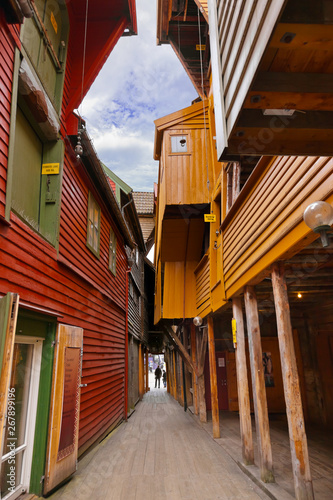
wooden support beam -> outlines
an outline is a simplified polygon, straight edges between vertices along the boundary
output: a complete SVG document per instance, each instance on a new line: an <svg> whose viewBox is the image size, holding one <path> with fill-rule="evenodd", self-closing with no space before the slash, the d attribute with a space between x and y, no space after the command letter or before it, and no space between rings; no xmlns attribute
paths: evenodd
<svg viewBox="0 0 333 500"><path fill-rule="evenodd" d="M245 346L244 324L241 297L237 297L233 299L233 315L236 321L237 332L236 336L237 340L237 344L235 352L238 398L240 421L240 428L242 448L242 454L243 460L246 465L250 465L254 463L254 453L253 444L250 405L249 390L246 359Z"/></svg>
<svg viewBox="0 0 333 500"><path fill-rule="evenodd" d="M278 337L280 352L282 373L288 423L295 491L295 496L297 500L310 500L314 499L313 489L310 468L302 405L299 379L294 346L293 339L287 290L283 265L282 263L275 263L272 267L272 283L276 313Z"/></svg>
<svg viewBox="0 0 333 500"><path fill-rule="evenodd" d="M253 398L255 415L259 460L259 464L262 482L274 482L271 442L269 431L269 424L264 376L263 364L257 301L254 287L250 286L246 286L244 292L247 326L250 359L252 382Z"/></svg>
<svg viewBox="0 0 333 500"><path fill-rule="evenodd" d="M165 331L168 336L173 343L173 344L177 346L178 349L180 354L184 360L185 363L187 364L191 371L194 371L198 376L198 370L197 365L193 363L191 358L185 348L178 336L176 332L177 332L177 328L176 326L174 327L164 326Z"/></svg>
<svg viewBox="0 0 333 500"><path fill-rule="evenodd" d="M194 412L197 416L198 414L198 392L197 377L196 373L192 369L192 380L193 396L193 400ZM191 327L191 356L193 364L196 365L197 363L197 359L196 338L195 326L192 322Z"/></svg>
<svg viewBox="0 0 333 500"><path fill-rule="evenodd" d="M212 414L213 434L213 438L220 438L219 413L218 399L217 380L216 360L215 349L214 329L212 317L208 317L207 321L208 327L208 343L209 359L210 377L211 399Z"/></svg>
<svg viewBox="0 0 333 500"><path fill-rule="evenodd" d="M144 387L143 380L143 364L142 362L143 358L143 354L142 345L143 344L139 343L138 366L139 370L139 397L141 401L143 397L143 385Z"/></svg>
<svg viewBox="0 0 333 500"><path fill-rule="evenodd" d="M149 370L148 349L146 349L146 363L145 367L146 369L145 371L146 375L146 379L145 392L147 393L149 390Z"/></svg>
<svg viewBox="0 0 333 500"><path fill-rule="evenodd" d="M332 94L333 84L333 74L316 73L315 77L313 73L275 72L259 72L251 89L251 93L258 95L257 94L269 92L284 93L293 92L298 94L307 93Z"/></svg>
<svg viewBox="0 0 333 500"><path fill-rule="evenodd" d="M200 330L201 334L202 335L198 334L198 376L200 376L204 373L205 361L207 347L208 337L208 331L207 327L205 327Z"/></svg>
<svg viewBox="0 0 333 500"><path fill-rule="evenodd" d="M196 332L198 351L198 355L197 359L198 369L199 374L198 377L198 393L199 415L200 421L204 423L207 422L207 413L205 395L205 385L204 372L205 360L207 345L208 334L207 327L200 330L196 327Z"/></svg>
<svg viewBox="0 0 333 500"><path fill-rule="evenodd" d="M173 351L173 396L176 400L177 398L177 385L176 368L176 354L174 349Z"/></svg>

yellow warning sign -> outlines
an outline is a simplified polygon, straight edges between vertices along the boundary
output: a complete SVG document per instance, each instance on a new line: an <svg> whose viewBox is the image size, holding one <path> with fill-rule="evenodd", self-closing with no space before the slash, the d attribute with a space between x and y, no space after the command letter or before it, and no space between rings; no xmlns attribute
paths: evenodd
<svg viewBox="0 0 333 500"><path fill-rule="evenodd" d="M216 222L216 215L214 214L204 214L204 222Z"/></svg>
<svg viewBox="0 0 333 500"><path fill-rule="evenodd" d="M58 31L58 26L54 15L52 11L51 13L50 20L56 34Z"/></svg>
<svg viewBox="0 0 333 500"><path fill-rule="evenodd" d="M199 51L204 51L206 49L206 45L202 44L201 45L199 44L196 45L196 50Z"/></svg>
<svg viewBox="0 0 333 500"><path fill-rule="evenodd" d="M237 346L237 328L236 319L233 318L232 321L232 332L234 348L238 347Z"/></svg>
<svg viewBox="0 0 333 500"><path fill-rule="evenodd" d="M60 164L58 163L48 163L42 165L42 175L59 174Z"/></svg>

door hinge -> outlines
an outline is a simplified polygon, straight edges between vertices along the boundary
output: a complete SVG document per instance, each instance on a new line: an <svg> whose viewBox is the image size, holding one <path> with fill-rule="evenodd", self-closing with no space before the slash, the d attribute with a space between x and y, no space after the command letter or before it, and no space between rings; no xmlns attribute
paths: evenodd
<svg viewBox="0 0 333 500"><path fill-rule="evenodd" d="M42 484L45 478L45 475L43 475L42 477L41 475L40 484Z"/></svg>

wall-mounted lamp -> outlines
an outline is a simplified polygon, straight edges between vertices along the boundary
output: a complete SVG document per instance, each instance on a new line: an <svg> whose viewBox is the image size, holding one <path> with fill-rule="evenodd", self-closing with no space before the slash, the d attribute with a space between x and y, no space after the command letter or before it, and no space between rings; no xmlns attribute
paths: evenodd
<svg viewBox="0 0 333 500"><path fill-rule="evenodd" d="M297 295L297 296L299 299L302 298L302 294L299 292Z"/></svg>
<svg viewBox="0 0 333 500"><path fill-rule="evenodd" d="M318 201L309 205L305 210L303 216L304 221L308 227L310 227L315 233L319 233L321 238L322 246L327 248L329 245L329 241L327 233L330 230L333 223L333 207L329 203L322 201Z"/></svg>
<svg viewBox="0 0 333 500"><path fill-rule="evenodd" d="M195 318L194 316L193 323L194 325L198 327L200 327L201 326L203 321L201 317L200 316L196 316Z"/></svg>

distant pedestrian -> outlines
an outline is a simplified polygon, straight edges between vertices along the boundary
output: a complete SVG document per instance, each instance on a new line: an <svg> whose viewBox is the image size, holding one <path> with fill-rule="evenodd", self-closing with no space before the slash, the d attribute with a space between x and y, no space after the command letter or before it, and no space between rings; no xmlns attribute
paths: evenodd
<svg viewBox="0 0 333 500"><path fill-rule="evenodd" d="M164 387L166 387L167 381L167 377L166 372L167 371L163 370L162 379L163 379L163 383Z"/></svg>
<svg viewBox="0 0 333 500"><path fill-rule="evenodd" d="M159 366L158 365L155 371L155 389L157 386L157 381L158 383L158 388L160 388L160 377L161 379L162 372Z"/></svg>

